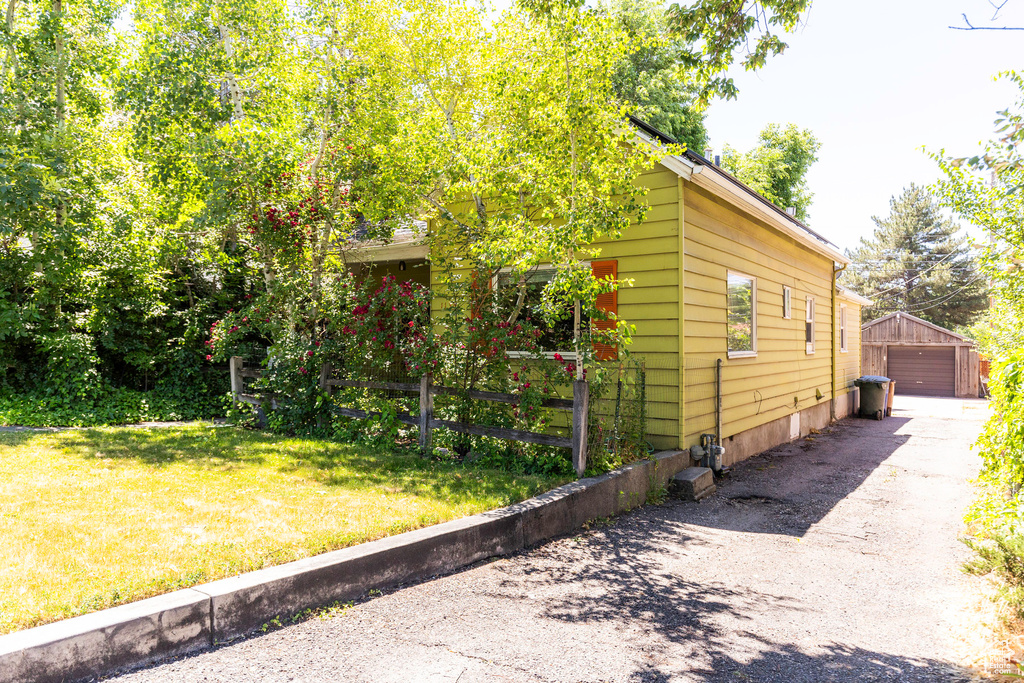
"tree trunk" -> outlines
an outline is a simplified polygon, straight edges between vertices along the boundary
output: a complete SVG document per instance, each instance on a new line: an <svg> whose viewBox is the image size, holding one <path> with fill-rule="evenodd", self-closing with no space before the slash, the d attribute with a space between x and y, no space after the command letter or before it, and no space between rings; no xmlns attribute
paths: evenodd
<svg viewBox="0 0 1024 683"><path fill-rule="evenodd" d="M62 0L52 0L52 12L56 19L55 44L56 74L56 115L59 126L63 127L65 119L65 77L64 52L64 43L62 23Z"/></svg>
<svg viewBox="0 0 1024 683"><path fill-rule="evenodd" d="M63 132L65 125L65 83L64 42L62 20L62 0L52 0L51 10L55 18L54 24L55 28L54 40L55 44L55 101L56 106L55 115L59 132ZM55 219L57 227L62 227L66 224L67 206L63 200L57 203Z"/></svg>
<svg viewBox="0 0 1024 683"><path fill-rule="evenodd" d="M242 104L242 94L235 75L233 72L228 72L225 77L225 81L228 97L232 107L231 121L235 121L244 117L244 112ZM230 34L226 26L220 26L219 29L222 45L230 62L234 57L234 50Z"/></svg>
<svg viewBox="0 0 1024 683"><path fill-rule="evenodd" d="M13 39L14 18L17 2L17 0L9 0L5 16L6 36L10 44L7 50L2 71L0 71L0 85L6 84L8 72L14 67L15 57L15 49Z"/></svg>

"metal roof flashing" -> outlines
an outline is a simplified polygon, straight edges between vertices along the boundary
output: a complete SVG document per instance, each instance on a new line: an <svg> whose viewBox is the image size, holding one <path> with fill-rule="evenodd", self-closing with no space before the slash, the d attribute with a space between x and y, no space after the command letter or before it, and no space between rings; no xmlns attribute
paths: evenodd
<svg viewBox="0 0 1024 683"><path fill-rule="evenodd" d="M837 245L776 205L730 174L695 152L687 150L684 155L695 163L712 170L713 174L703 174L710 181L713 176L719 182L701 183L706 186L713 184L723 189L726 184L731 186L734 191L734 196L750 208L758 208L762 211L752 211L776 227L785 226L783 230L803 244L841 264L847 264L851 261L842 253Z"/></svg>
<svg viewBox="0 0 1024 683"><path fill-rule="evenodd" d="M801 243L841 264L849 264L849 260L835 244L780 208L734 177L699 154L687 149L680 155L668 156L659 163L686 180L691 180L707 168L712 169L714 174L702 174L708 181L699 184L720 195L726 184L732 185L737 191L732 198L752 209L751 213L768 222ZM656 148L668 145L683 145L679 141L636 117L628 116L629 120L636 130L638 137ZM716 174L724 183L711 180Z"/></svg>
<svg viewBox="0 0 1024 683"><path fill-rule="evenodd" d="M865 297L844 286L837 285L837 292L840 297L849 300L862 306L869 306L874 304L873 300Z"/></svg>

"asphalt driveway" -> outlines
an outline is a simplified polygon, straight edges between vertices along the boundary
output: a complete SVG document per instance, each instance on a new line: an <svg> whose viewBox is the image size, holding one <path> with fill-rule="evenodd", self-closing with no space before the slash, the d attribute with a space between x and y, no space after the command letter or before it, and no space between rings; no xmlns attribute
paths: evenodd
<svg viewBox="0 0 1024 683"><path fill-rule="evenodd" d="M969 449L987 413L983 402L898 397L893 417L880 422L851 418L812 438L787 445L738 465L713 496L700 503L668 502L626 514L611 523L436 580L388 592L342 611L121 677L120 683L199 681L517 681L802 681L970 681L970 676L954 664L956 620L966 598L966 580L958 570L967 550L956 540L980 460Z"/></svg>

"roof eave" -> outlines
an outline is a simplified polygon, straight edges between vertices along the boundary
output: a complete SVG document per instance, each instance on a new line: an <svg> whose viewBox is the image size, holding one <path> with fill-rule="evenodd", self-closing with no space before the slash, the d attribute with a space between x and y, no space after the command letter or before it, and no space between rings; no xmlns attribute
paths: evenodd
<svg viewBox="0 0 1024 683"><path fill-rule="evenodd" d="M726 198L752 215L813 251L830 259L835 263L846 265L851 262L838 248L824 240L816 238L807 227L775 206L731 176L713 165L708 165L715 172L695 174L692 181L717 195Z"/></svg>
<svg viewBox="0 0 1024 683"><path fill-rule="evenodd" d="M838 285L837 289L840 297L849 300L862 306L870 306L874 304L874 301L859 294L847 288Z"/></svg>
<svg viewBox="0 0 1024 683"><path fill-rule="evenodd" d="M634 127L633 131L635 135L643 144L662 156L659 163L686 180L690 180L692 176L700 173L704 168L682 155L669 155L665 144L648 133L642 128Z"/></svg>
<svg viewBox="0 0 1024 683"><path fill-rule="evenodd" d="M740 181L689 149L680 155L669 155L667 145L678 144L675 140L637 118L630 117L635 136L652 150L663 155L659 163L685 180L693 181L695 176L701 175L702 180L694 181L721 196L724 190L729 194L734 204L742 205L745 209L804 246L841 264L849 264L850 260L832 244L802 223L761 196ZM703 173L705 168L713 169L715 173ZM717 174L718 179L710 180Z"/></svg>
<svg viewBox="0 0 1024 683"><path fill-rule="evenodd" d="M909 318L918 323L938 331L954 337L966 343L975 343L973 340L948 329L929 322L911 314L903 311L897 311L863 324L861 329L865 329L895 316L903 316Z"/></svg>
<svg viewBox="0 0 1024 683"><path fill-rule="evenodd" d="M350 253L354 260L366 263L388 262L392 261L425 259L429 257L429 247L423 238L415 241L408 242L384 244L361 246L353 248Z"/></svg>

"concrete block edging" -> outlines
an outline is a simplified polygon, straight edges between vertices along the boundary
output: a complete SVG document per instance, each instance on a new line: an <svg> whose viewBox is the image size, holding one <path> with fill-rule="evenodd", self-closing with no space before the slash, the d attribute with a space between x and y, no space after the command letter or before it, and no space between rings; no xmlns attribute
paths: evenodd
<svg viewBox="0 0 1024 683"><path fill-rule="evenodd" d="M305 610L357 598L372 589L383 589L448 573L485 558L509 554L552 537L568 533L594 519L609 517L644 504L650 492L666 488L671 477L691 464L688 451L665 451L607 474L576 481L514 505L264 569L22 631L0 636L0 683L30 681L42 683L79 680L149 663L164 657L194 653L246 634L277 617L299 614Z"/></svg>

